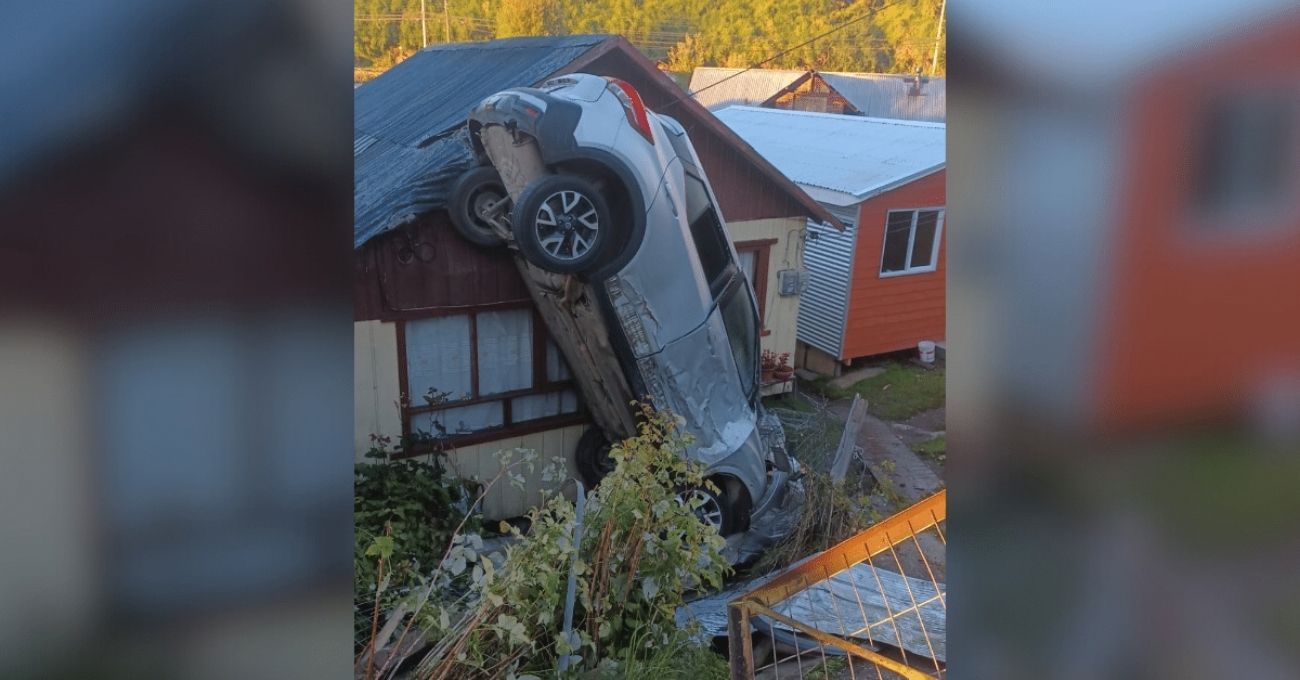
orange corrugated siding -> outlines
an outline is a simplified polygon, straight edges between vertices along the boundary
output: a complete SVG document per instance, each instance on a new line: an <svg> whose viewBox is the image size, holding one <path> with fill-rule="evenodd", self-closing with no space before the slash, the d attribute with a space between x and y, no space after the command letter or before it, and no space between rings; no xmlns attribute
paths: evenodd
<svg viewBox="0 0 1300 680"><path fill-rule="evenodd" d="M886 218L888 210L935 207L946 205L946 171L942 170L865 201L860 208L858 225L859 231L854 261L842 360L846 360L914 347L920 340L942 340L945 336L946 302L946 240L950 224L945 210L936 272L881 278L879 273Z"/></svg>

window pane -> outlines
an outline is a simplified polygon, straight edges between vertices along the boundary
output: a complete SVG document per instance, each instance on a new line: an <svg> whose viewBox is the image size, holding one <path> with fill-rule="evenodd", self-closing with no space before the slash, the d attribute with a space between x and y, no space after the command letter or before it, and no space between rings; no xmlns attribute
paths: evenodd
<svg viewBox="0 0 1300 680"><path fill-rule="evenodd" d="M914 268L930 267L933 263L935 239L940 211L921 211L917 219L917 223L910 266Z"/></svg>
<svg viewBox="0 0 1300 680"><path fill-rule="evenodd" d="M479 384L479 395L488 395L530 387L532 383L532 311L527 309L485 312L477 314L477 337Z"/></svg>
<svg viewBox="0 0 1300 680"><path fill-rule="evenodd" d="M685 183L686 189L687 213L694 243L706 278L711 284L717 281L730 261L729 249L723 229L715 208L710 201L705 186L699 179L687 174Z"/></svg>
<svg viewBox="0 0 1300 680"><path fill-rule="evenodd" d="M1284 195L1293 166L1290 160L1294 140L1297 102L1293 97L1272 95L1245 96L1212 104L1204 115L1197 183L1197 203L1211 213L1246 211L1268 207Z"/></svg>
<svg viewBox="0 0 1300 680"><path fill-rule="evenodd" d="M721 303L722 318L728 337L742 386L748 396L752 394L756 384L757 359L758 351L757 332L758 326L751 299L746 288L742 286L733 286L730 293Z"/></svg>
<svg viewBox="0 0 1300 680"><path fill-rule="evenodd" d="M464 315L409 321L405 328L407 373L410 405L422 407L426 403L424 398L431 388L439 392L449 392L451 401L471 397L471 364L469 318Z"/></svg>
<svg viewBox="0 0 1300 680"><path fill-rule="evenodd" d="M572 378L572 374L566 360L558 348L554 341L548 338L546 344L546 372L548 381L553 382L568 380Z"/></svg>
<svg viewBox="0 0 1300 680"><path fill-rule="evenodd" d="M504 425L503 402L497 401L416 414L411 419L412 431L423 432L436 436L465 434Z"/></svg>
<svg viewBox="0 0 1300 680"><path fill-rule="evenodd" d="M892 212L888 215L882 262L881 273L902 271L906 269L908 244L911 228L911 223L914 212L910 211L903 212Z"/></svg>
<svg viewBox="0 0 1300 680"><path fill-rule="evenodd" d="M751 250L743 250L737 252L739 260L738 264L752 286L757 288L754 280L757 251Z"/></svg>
<svg viewBox="0 0 1300 680"><path fill-rule="evenodd" d="M511 402L512 423L518 423L570 413L576 412L578 406L577 393L571 389L566 391L523 396L515 398Z"/></svg>

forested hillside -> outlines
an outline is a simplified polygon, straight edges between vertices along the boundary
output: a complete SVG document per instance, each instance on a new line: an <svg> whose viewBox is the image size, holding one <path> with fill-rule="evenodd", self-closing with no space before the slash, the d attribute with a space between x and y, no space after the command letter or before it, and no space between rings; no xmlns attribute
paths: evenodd
<svg viewBox="0 0 1300 680"><path fill-rule="evenodd" d="M701 65L744 67L866 14L870 17L769 63L766 67L904 73L930 69L943 0L444 0L425 0L425 20L421 22L421 0L355 0L355 55L359 74L376 73L396 63L427 42L480 40L521 35L596 33L620 33L671 71L688 72ZM944 55L940 41L938 73L944 72Z"/></svg>

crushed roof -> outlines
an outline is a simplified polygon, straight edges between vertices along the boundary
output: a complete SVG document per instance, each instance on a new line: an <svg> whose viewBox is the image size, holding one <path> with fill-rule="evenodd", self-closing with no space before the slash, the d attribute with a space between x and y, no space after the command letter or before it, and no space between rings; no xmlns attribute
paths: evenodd
<svg viewBox="0 0 1300 680"><path fill-rule="evenodd" d="M714 114L796 184L827 190L838 195L813 192L815 197L839 205L850 205L914 179L933 173L945 166L946 125L940 123L884 119L859 116L804 112L746 106L733 106L718 111Z"/></svg>
<svg viewBox="0 0 1300 680"><path fill-rule="evenodd" d="M699 67L693 71L688 90L699 103L711 110L733 105L757 105L793 83L808 72L800 70L755 69Z"/></svg>
<svg viewBox="0 0 1300 680"><path fill-rule="evenodd" d="M580 36L511 38L481 43L459 43L432 46L421 51L354 90L354 248L428 211L443 208L452 182L468 167L471 157L465 125L469 111L485 97L507 88L535 85L612 36L584 35Z"/></svg>

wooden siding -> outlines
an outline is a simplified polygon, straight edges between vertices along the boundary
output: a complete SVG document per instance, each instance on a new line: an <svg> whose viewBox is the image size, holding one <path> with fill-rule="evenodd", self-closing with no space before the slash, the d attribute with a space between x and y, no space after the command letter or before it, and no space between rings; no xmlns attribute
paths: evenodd
<svg viewBox="0 0 1300 680"><path fill-rule="evenodd" d="M1300 13L1292 12L1288 17L1172 64L1132 88L1131 114L1117 228L1105 234L1114 264L1098 326L1098 382L1090 408L1093 423L1107 429L1126 429L1242 415L1267 382L1300 370L1300 240L1300 221L1294 170L1300 162L1294 143L1286 166L1292 169L1291 201L1272 218L1253 225L1223 225L1197 216L1189 206L1194 179L1191 173L1204 146L1197 113L1217 96L1292 92L1300 71Z"/></svg>
<svg viewBox="0 0 1300 680"><path fill-rule="evenodd" d="M367 243L356 255L354 267L354 317L356 321L422 318L461 308L530 301L530 297L509 252L504 248L480 248L460 237L443 211L438 211Z"/></svg>
<svg viewBox="0 0 1300 680"><path fill-rule="evenodd" d="M812 74L801 79L762 104L771 108L839 114L858 114L857 109L845 98L830 86L820 75Z"/></svg>
<svg viewBox="0 0 1300 680"><path fill-rule="evenodd" d="M945 337L946 307L946 243L949 222L945 211L936 271L888 277L879 276L887 211L945 206L946 171L942 170L875 197L863 203L859 211L858 236L854 257L844 342L841 360L848 361L856 358L911 348L922 340L940 340Z"/></svg>

